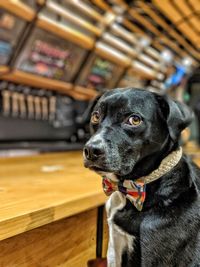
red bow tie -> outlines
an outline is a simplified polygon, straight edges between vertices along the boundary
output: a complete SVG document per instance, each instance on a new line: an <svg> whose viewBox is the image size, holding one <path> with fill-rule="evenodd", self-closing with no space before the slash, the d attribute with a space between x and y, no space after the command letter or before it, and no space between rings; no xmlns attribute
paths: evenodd
<svg viewBox="0 0 200 267"><path fill-rule="evenodd" d="M132 180L124 180L122 183L121 181L115 182L108 178L103 176L103 189L106 195L110 195L115 191L119 191L125 195L127 199L129 199L134 206L140 211L142 210L146 195L146 187L145 183L143 179L139 179L133 182Z"/></svg>

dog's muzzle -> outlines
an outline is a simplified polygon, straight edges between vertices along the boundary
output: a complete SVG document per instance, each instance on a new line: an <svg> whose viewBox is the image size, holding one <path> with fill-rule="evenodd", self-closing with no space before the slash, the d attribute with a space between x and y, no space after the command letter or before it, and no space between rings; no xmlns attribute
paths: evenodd
<svg viewBox="0 0 200 267"><path fill-rule="evenodd" d="M84 157L84 158L91 161L95 161L99 159L100 158L105 155L105 152L102 146L96 144L90 143L88 144L84 147L83 153Z"/></svg>

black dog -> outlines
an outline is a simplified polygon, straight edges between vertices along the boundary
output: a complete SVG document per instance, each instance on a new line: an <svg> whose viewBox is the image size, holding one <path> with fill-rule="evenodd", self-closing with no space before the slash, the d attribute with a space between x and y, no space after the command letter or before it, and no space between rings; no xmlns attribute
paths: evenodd
<svg viewBox="0 0 200 267"><path fill-rule="evenodd" d="M167 171L158 179L146 184L146 197L141 212L136 208L121 190L112 193L106 205L108 216L109 232L108 267L196 267L200 265L200 170L184 154L174 167ZM192 113L187 107L168 98L144 90L129 88L131 89L117 89L107 92L95 103L91 119L91 129L93 134L84 149L84 165L114 182L122 185L125 180L134 181L149 174L158 168L162 160L179 148L178 140L181 132L191 122Z"/></svg>

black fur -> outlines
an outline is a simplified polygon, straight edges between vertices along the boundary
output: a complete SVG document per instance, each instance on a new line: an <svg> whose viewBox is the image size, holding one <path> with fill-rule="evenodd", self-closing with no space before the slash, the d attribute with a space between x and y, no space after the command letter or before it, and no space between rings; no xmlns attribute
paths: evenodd
<svg viewBox="0 0 200 267"><path fill-rule="evenodd" d="M157 168L164 157L179 146L178 141L181 132L190 122L192 118L192 113L185 106L166 97L159 96L156 94L142 90L132 89L118 89L110 91L104 94L97 103L94 109L99 111L101 115L101 120L99 124L92 126L93 135L86 145L86 148L96 148L92 151L100 151L96 157L91 159L85 159L85 166L97 171L113 172L117 175L119 179L136 179L151 172ZM134 250L131 256L124 250L122 257L122 267L195 267L200 266L200 171L198 167L192 163L188 157L184 155L176 167L171 171L159 179L147 185L147 195L142 212L138 211L129 201L123 209L117 212L114 218L114 222L122 229L135 237L134 246ZM138 114L142 117L142 121L141 125L134 127L127 125L127 118L134 113ZM94 137L98 134L98 138Z"/></svg>

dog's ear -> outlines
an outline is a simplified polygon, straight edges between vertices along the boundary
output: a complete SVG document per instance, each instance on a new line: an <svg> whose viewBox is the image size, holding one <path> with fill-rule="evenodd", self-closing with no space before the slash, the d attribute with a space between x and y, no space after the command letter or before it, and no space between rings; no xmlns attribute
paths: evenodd
<svg viewBox="0 0 200 267"><path fill-rule="evenodd" d="M171 99L167 96L164 96L156 95L157 100L159 104L162 114L164 117L166 121L170 137L171 137L173 141L177 141L180 136L182 130L186 128L192 121L194 117L194 113L193 112L189 107L184 104L177 101Z"/></svg>

